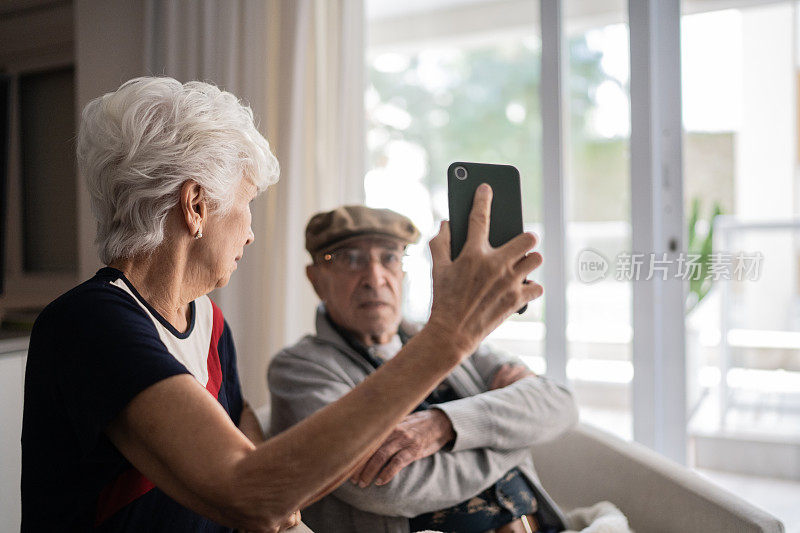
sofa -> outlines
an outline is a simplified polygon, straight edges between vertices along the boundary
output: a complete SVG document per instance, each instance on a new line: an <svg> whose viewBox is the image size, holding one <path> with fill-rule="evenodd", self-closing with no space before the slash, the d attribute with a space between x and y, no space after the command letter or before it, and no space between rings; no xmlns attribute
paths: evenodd
<svg viewBox="0 0 800 533"><path fill-rule="evenodd" d="M687 468L673 462L637 443L627 442L589 425L580 424L558 439L532 448L535 466L545 488L565 511L590 506L600 501L609 501L616 505L626 516L632 529L638 533L698 532L709 533L779 533L784 531L783 525L777 518L734 495ZM269 423L269 406L263 406L255 411L266 433ZM308 532L308 528L292 529L293 533Z"/></svg>
<svg viewBox="0 0 800 533"><path fill-rule="evenodd" d="M565 510L588 506L602 500L613 502L626 516L632 529L643 533L676 532L716 532L721 533L784 532L783 524L775 517L725 490L689 469L669 460L638 443L628 442L588 425L581 424L557 440L532 448L536 469L546 489Z"/></svg>

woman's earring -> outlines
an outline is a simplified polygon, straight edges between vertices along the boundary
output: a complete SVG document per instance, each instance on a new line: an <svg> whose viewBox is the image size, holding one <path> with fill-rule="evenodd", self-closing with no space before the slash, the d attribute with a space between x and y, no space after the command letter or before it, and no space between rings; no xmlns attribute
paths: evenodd
<svg viewBox="0 0 800 533"><path fill-rule="evenodd" d="M195 235L194 236L195 239L199 239L203 236L201 228L198 228L198 229Z"/></svg>

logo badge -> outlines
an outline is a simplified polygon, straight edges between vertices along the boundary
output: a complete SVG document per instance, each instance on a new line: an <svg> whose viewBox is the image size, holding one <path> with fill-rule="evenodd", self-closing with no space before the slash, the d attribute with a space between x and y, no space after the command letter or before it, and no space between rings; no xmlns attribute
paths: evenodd
<svg viewBox="0 0 800 533"><path fill-rule="evenodd" d="M609 264L606 258L594 250L590 249L584 249L578 254L577 269L577 278L584 283L593 283L604 279L609 269Z"/></svg>

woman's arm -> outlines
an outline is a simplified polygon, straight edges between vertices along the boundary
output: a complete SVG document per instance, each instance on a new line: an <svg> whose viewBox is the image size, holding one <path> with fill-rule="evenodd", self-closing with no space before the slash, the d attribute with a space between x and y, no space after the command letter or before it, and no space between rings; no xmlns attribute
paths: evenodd
<svg viewBox="0 0 800 533"><path fill-rule="evenodd" d="M294 512L332 490L364 460L372 454L400 420L418 404L461 360L475 350L479 342L511 313L543 292L539 284L522 282L541 262L540 254L526 254L536 242L532 234L522 234L500 248L492 248L487 241L491 190L482 186L476 194L467 242L457 261L450 261L449 232L446 223L430 245L433 257L434 299L429 323L397 355L344 397L270 440L256 446L235 427L225 411L191 375L174 376L149 387L134 398L106 431L119 450L148 478L182 504L221 523L252 531L278 531Z"/></svg>
<svg viewBox="0 0 800 533"><path fill-rule="evenodd" d="M445 354L437 344L425 344L421 337L416 346L389 368L370 378L343 398L274 438L257 446L235 427L222 407L191 375L180 375L166 379L146 389L134 398L107 430L112 441L139 471L178 502L220 523L252 531L277 531L293 512L334 489L367 454L371 454L396 423L421 400L439 380L432 377L445 374L458 356ZM437 350L441 358L426 357Z"/></svg>

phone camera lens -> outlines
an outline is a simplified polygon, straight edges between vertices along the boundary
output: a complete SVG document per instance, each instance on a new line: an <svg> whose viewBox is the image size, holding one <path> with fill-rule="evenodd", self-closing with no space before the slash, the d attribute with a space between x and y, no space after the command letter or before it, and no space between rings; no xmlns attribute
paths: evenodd
<svg viewBox="0 0 800 533"><path fill-rule="evenodd" d="M467 169L461 166L459 166L455 168L455 175L457 179L462 180L462 181L466 179L468 175Z"/></svg>

